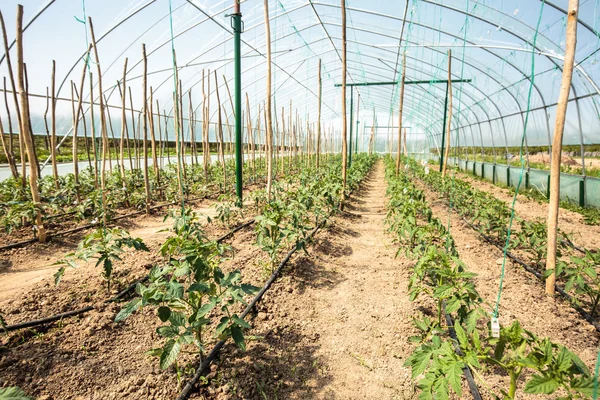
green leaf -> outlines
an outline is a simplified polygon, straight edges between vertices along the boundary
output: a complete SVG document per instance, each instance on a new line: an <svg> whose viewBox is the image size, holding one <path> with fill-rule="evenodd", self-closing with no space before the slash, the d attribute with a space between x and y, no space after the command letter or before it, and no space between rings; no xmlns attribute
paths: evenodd
<svg viewBox="0 0 600 400"><path fill-rule="evenodd" d="M165 306L160 306L162 307L159 307L157 312L159 317L162 322L165 322L169 320L171 314L171 310L169 307Z"/></svg>
<svg viewBox="0 0 600 400"><path fill-rule="evenodd" d="M455 362L450 365L446 375L449 382L452 388L460 398L462 392L461 383L462 369L460 363Z"/></svg>
<svg viewBox="0 0 600 400"><path fill-rule="evenodd" d="M156 331L160 336L170 338L177 336L179 333L179 328L175 326L171 325L167 325L169 326L162 326L158 327Z"/></svg>
<svg viewBox="0 0 600 400"><path fill-rule="evenodd" d="M524 390L525 393L534 394L551 394L555 392L559 386L559 383L551 377L549 376L533 375L531 379L526 383Z"/></svg>
<svg viewBox="0 0 600 400"><path fill-rule="evenodd" d="M25 394L20 388L16 387L7 387L5 388L0 388L0 400L33 400L33 397L30 397Z"/></svg>
<svg viewBox="0 0 600 400"><path fill-rule="evenodd" d="M468 346L468 338L466 332L458 321L455 321L454 326L454 328L459 344L464 348Z"/></svg>
<svg viewBox="0 0 600 400"><path fill-rule="evenodd" d="M236 315L238 314L234 314L232 317L233 322L238 325L238 326L243 328L250 329L251 327L251 325L241 318Z"/></svg>
<svg viewBox="0 0 600 400"><path fill-rule="evenodd" d="M56 273L54 275L54 279L55 285L58 285L62 279L63 276L65 272L65 267L60 267Z"/></svg>
<svg viewBox="0 0 600 400"><path fill-rule="evenodd" d="M208 293L210 290L210 288L206 283L202 282L194 282L187 290L187 292L198 292L204 294Z"/></svg>
<svg viewBox="0 0 600 400"><path fill-rule="evenodd" d="M165 345L161 354L160 359L160 368L164 370L168 368L176 359L180 351L181 347L180 343L172 339L170 339Z"/></svg>
<svg viewBox="0 0 600 400"><path fill-rule="evenodd" d="M231 329L231 334L234 341L239 348L244 351L246 350L246 344L244 338L243 332L240 328L236 326L232 326Z"/></svg>
<svg viewBox="0 0 600 400"><path fill-rule="evenodd" d="M118 313L115 318L115 323L121 322L127 318L141 306L142 300L141 298L136 298L131 301L123 308Z"/></svg>

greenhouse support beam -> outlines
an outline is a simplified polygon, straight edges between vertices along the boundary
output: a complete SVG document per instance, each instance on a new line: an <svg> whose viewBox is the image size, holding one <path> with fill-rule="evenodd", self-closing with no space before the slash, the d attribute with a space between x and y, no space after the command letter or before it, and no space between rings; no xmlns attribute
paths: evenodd
<svg viewBox="0 0 600 400"><path fill-rule="evenodd" d="M240 4L238 0L234 0L234 12L231 16L232 26L234 33L234 64L235 86L234 90L235 102L235 154L236 176L236 194L239 207L242 205L242 181L243 177L242 172L243 168L242 151L242 104L241 81L241 43L242 21L242 15L240 9Z"/></svg>
<svg viewBox="0 0 600 400"><path fill-rule="evenodd" d="M374 86L393 85L397 85L399 82L392 81L390 82L366 82L350 83L345 86L351 87L358 86ZM449 81L445 80L417 80L415 81L405 81L405 85L414 84L439 84L443 83L445 84ZM453 79L451 83L470 83L472 79ZM341 87L341 84L334 84L335 87Z"/></svg>

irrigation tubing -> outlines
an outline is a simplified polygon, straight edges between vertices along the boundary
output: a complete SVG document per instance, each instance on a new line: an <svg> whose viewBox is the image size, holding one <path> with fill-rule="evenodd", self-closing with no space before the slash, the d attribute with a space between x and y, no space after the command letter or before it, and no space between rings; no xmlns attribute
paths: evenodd
<svg viewBox="0 0 600 400"><path fill-rule="evenodd" d="M193 377L188 381L178 396L176 400L186 400L194 385L206 371L209 366L227 341L227 339L218 342L204 360L202 361ZM271 286L277 278L282 270L297 250L299 246L294 246L287 254L285 258L280 263L277 269L276 269L260 291L247 306L240 316L242 319L246 317L255 306L262 298L264 294ZM321 224L317 225L303 241L305 243L311 240L314 235L325 223L325 220Z"/></svg>
<svg viewBox="0 0 600 400"><path fill-rule="evenodd" d="M474 400L482 400L478 387L475 381L471 371L468 365L465 365L462 369L472 395ZM444 312L446 321L448 328L448 332L453 341L455 352L460 356L465 356L460 348L454 327L454 324L451 315L445 312L445 303L444 305Z"/></svg>
<svg viewBox="0 0 600 400"><path fill-rule="evenodd" d="M0 331L4 331L7 332L36 326L57 321L64 318L79 315L93 310L97 307L91 306L82 308L54 315L49 317L25 322L7 326L0 329ZM139 282L141 283L147 280L148 276L144 276L130 284L129 286L120 292L114 297L104 301L105 304L118 301L135 288ZM253 224L255 220L254 218L239 225L229 232L216 239L217 242L221 242L230 237L237 232L242 229Z"/></svg>

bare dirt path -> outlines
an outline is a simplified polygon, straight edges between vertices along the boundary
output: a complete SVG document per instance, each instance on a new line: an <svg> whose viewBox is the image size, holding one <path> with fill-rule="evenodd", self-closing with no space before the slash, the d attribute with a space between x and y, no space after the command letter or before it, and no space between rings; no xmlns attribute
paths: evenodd
<svg viewBox="0 0 600 400"><path fill-rule="evenodd" d="M259 305L252 333L264 339L250 343L247 353L240 354L241 360L229 355L223 357L218 370L223 370L231 390L242 398L331 399L407 399L415 397L409 369L402 366L412 349L407 337L415 334L411 324L411 317L417 313L417 306L410 302L407 290L409 260L394 257L397 248L386 234L384 224L386 198L383 162L379 161L359 191L353 194L344 214L335 218L327 230L318 234L316 246L309 248L310 256L299 259L274 290L268 292L264 302Z"/></svg>

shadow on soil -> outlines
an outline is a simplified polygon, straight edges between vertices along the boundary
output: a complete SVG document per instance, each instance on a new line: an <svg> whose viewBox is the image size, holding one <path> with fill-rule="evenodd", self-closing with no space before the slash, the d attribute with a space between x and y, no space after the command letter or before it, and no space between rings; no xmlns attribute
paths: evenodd
<svg viewBox="0 0 600 400"><path fill-rule="evenodd" d="M230 346L221 356L221 361L217 371L227 371L223 374L217 373L215 384L228 386L233 398L260 399L314 398L315 394L322 390L331 378L316 355L319 347L316 343L318 336L308 336L302 333L299 326L290 324L289 326L277 326L265 333L262 340L253 342L245 353Z"/></svg>

